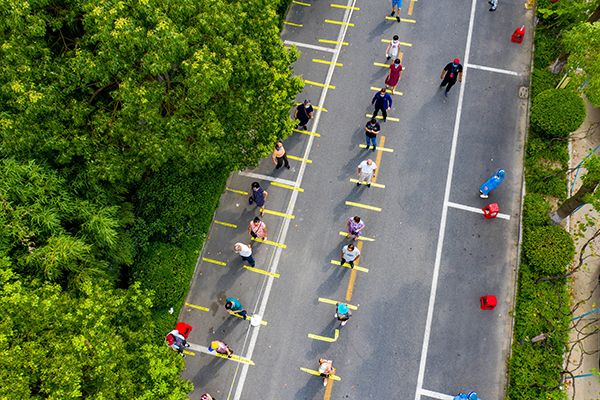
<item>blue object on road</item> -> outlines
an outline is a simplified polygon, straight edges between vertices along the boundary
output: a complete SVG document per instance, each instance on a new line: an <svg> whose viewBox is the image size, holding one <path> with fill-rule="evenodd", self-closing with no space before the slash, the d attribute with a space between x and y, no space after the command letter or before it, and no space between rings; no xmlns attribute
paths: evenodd
<svg viewBox="0 0 600 400"><path fill-rule="evenodd" d="M484 195L488 195L489 192L497 187L500 182L504 179L505 175L505 171L501 169L497 171L497 173L486 181L479 189Z"/></svg>
<svg viewBox="0 0 600 400"><path fill-rule="evenodd" d="M468 394L460 394L452 399L455 400L482 400L478 398L475 392L471 392Z"/></svg>

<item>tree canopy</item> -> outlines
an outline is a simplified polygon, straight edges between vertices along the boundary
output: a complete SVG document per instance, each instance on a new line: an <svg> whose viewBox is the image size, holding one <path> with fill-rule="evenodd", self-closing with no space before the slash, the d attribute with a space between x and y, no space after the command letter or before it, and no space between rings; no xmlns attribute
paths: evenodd
<svg viewBox="0 0 600 400"><path fill-rule="evenodd" d="M577 25L565 34L563 41L566 49L570 53L566 67L569 69L581 69L583 73L570 75L577 85L582 86L585 82L584 91L587 99L596 106L600 106L600 21L591 22L587 22Z"/></svg>

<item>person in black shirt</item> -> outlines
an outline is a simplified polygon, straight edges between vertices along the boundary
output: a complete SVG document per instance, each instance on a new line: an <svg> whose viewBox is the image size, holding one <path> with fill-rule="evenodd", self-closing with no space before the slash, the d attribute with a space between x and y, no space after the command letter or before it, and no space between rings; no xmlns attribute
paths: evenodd
<svg viewBox="0 0 600 400"><path fill-rule="evenodd" d="M440 88L446 86L445 94L448 98L448 93L453 85L456 83L457 77L459 82L462 82L462 77L463 67L459 62L458 58L452 63L448 63L443 70L441 75L442 83L440 84Z"/></svg>
<svg viewBox="0 0 600 400"><path fill-rule="evenodd" d="M313 119L313 108L308 99L303 101L305 102L299 105L296 110L294 114L294 118L300 121L297 129L303 128L301 129L307 130L307 124L309 120Z"/></svg>
<svg viewBox="0 0 600 400"><path fill-rule="evenodd" d="M372 142L373 147L372 151L375 152L376 150L377 142L376 137L380 130L380 126L375 118L373 118L365 125L367 148L368 150Z"/></svg>

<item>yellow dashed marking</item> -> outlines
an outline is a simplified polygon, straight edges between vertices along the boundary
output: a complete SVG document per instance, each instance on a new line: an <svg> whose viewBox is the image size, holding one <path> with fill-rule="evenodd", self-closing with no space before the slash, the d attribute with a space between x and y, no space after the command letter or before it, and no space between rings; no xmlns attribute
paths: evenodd
<svg viewBox="0 0 600 400"><path fill-rule="evenodd" d="M208 308L194 305L187 303L185 303L185 305L193 308L199 309L205 311L207 311L208 313L209 309Z"/></svg>
<svg viewBox="0 0 600 400"><path fill-rule="evenodd" d="M275 276L273 277L279 278L280 276L279 274L273 273L248 266L245 266L243 267L254 272L270 276Z"/></svg>
<svg viewBox="0 0 600 400"><path fill-rule="evenodd" d="M274 242L267 240L266 241L264 240L252 237L251 240L261 243L264 243L286 249L284 248L288 247L284 244L282 244Z"/></svg>
<svg viewBox="0 0 600 400"><path fill-rule="evenodd" d="M337 44L346 45L350 44L348 42L344 42L334 41L329 40L319 39L319 42L326 43Z"/></svg>
<svg viewBox="0 0 600 400"><path fill-rule="evenodd" d="M354 26L354 24L350 23L337 21L325 20L326 23L336 24L348 26Z"/></svg>
<svg viewBox="0 0 600 400"><path fill-rule="evenodd" d="M316 59L311 60L314 62L326 64L330 65L343 66L343 64L341 63L336 63L328 61Z"/></svg>
<svg viewBox="0 0 600 400"><path fill-rule="evenodd" d="M381 212L381 208L376 207L363 204L359 203L352 202L346 201L345 205L349 205L357 207Z"/></svg>
<svg viewBox="0 0 600 400"><path fill-rule="evenodd" d="M218 221L215 220L214 222L217 224L218 224L234 228L237 228L237 225L232 224Z"/></svg>
<svg viewBox="0 0 600 400"><path fill-rule="evenodd" d="M226 264L226 263L210 259L206 258L202 258L203 261L216 264L218 265L225 266Z"/></svg>

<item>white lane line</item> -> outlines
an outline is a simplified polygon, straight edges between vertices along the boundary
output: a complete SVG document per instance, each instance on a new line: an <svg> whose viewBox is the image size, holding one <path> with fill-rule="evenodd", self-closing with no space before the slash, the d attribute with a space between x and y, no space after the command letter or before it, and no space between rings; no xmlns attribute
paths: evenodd
<svg viewBox="0 0 600 400"><path fill-rule="evenodd" d="M444 238L447 218L449 197L451 188L453 170L456 156L457 141L461 118L465 87L468 70L468 64L475 16L476 0L472 0L471 11L468 31L465 51L463 76L464 82L460 87L451 148L444 198L435 260L425 328L416 389L415 400L420 400L422 391L429 344L431 333L432 322L439 275Z"/></svg>
<svg viewBox="0 0 600 400"><path fill-rule="evenodd" d="M317 113L312 126L311 132L315 133L318 127L320 117L335 68L335 64L338 60L348 27L347 25L342 25L339 32L335 49L328 72L325 82L326 87L322 89L321 97L318 104ZM254 314L258 314L264 316L268 300L271 293L271 289L275 278L271 276L265 277L266 285L262 299L259 297L260 307L258 311L254 310ZM249 368L248 364L242 364L242 369L234 396L234 400L240 400ZM247 332L252 335L248 346L248 350L245 357L251 359L255 348L259 332L261 327L259 326ZM291 223L291 219L285 217L282 228L276 242L284 244ZM275 273L277 269L278 265L283 249L278 247L275 251L270 263L270 272ZM287 209L285 213L292 215L299 193L295 189L292 193ZM307 162L303 161L294 187L300 188L302 182L303 176L307 166ZM302 158L308 160L315 136L310 135L306 149ZM350 21L353 12L353 8L349 8L344 10L344 16L343 21ZM350 7L354 7L356 0L348 0L347 5ZM229 394L227 398L231 395L234 385L232 384Z"/></svg>
<svg viewBox="0 0 600 400"><path fill-rule="evenodd" d="M284 43L286 45L294 45L298 47L303 47L312 49L320 51L324 51L329 52L336 53L336 49L332 48L303 43L293 41L285 40Z"/></svg>
<svg viewBox="0 0 600 400"><path fill-rule="evenodd" d="M190 345L188 348L197 352L201 352L212 356L215 357L215 352L210 352L206 346L196 345L197 344L187 343ZM242 357L243 361L239 359L241 357L237 356L238 359L232 358L228 359L230 361L236 362L244 365L248 365L248 361L252 362L251 361ZM235 353L234 356L236 356Z"/></svg>
<svg viewBox="0 0 600 400"><path fill-rule="evenodd" d="M436 392L430 391L425 389L421 389L421 394L428 397L443 400L453 400L455 396L452 396Z"/></svg>
<svg viewBox="0 0 600 400"><path fill-rule="evenodd" d="M513 71L483 66L473 64L469 64L465 63L465 66L467 66L471 68L493 72L505 74L516 76L521 76L521 74Z"/></svg>
<svg viewBox="0 0 600 400"><path fill-rule="evenodd" d="M287 185L294 186L296 185L296 182L292 181L265 175L261 174L258 174L250 172L238 172L238 175L249 177L257 179L270 181Z"/></svg>
<svg viewBox="0 0 600 400"><path fill-rule="evenodd" d="M483 210L478 208L473 207L455 203L451 202L448 202L448 207L450 207L467 211L474 212L472 213L484 214ZM496 218L501 218L503 219L510 220L510 216L506 214L499 213Z"/></svg>

